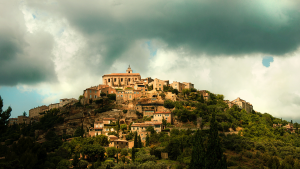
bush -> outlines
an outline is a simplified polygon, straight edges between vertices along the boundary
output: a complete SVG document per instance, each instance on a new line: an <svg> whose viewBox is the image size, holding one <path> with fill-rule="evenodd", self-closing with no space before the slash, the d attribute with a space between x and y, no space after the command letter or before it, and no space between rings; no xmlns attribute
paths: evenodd
<svg viewBox="0 0 300 169"><path fill-rule="evenodd" d="M255 150L260 150L261 152L265 152L265 146L261 143L257 143L255 147L257 149Z"/></svg>
<svg viewBox="0 0 300 169"><path fill-rule="evenodd" d="M80 160L78 164L79 164L79 167L83 168L87 168L87 166L89 163L85 160Z"/></svg>

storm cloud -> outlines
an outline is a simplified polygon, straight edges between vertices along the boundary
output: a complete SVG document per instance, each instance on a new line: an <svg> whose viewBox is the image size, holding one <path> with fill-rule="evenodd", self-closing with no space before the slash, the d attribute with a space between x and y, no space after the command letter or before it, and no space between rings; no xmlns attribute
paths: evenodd
<svg viewBox="0 0 300 169"><path fill-rule="evenodd" d="M279 56L295 51L299 47L300 41L300 11L296 6L296 1L281 1L265 0L244 1L232 0L226 1L212 0L190 1L120 1L94 1L90 3L86 1L67 1L57 1L48 4L30 1L29 6L43 10L56 15L58 18L62 17L67 19L69 23L85 37L89 44L89 49L91 55L99 54L104 57L102 61L108 64L112 63L131 47L135 42L142 39L153 40L160 40L166 43L168 49L173 50L184 50L186 54L190 56L202 54L213 56L223 56L230 55L241 56L246 54L257 53Z"/></svg>
<svg viewBox="0 0 300 169"><path fill-rule="evenodd" d="M45 32L41 31L37 32L34 34L29 33L26 28L22 12L18 8L18 3L13 1L9 2L2 2L0 9L0 14L2 19L0 19L0 85L9 86L14 86L18 84L33 84L43 82L52 82L56 81L56 74L55 74L53 61L51 59L52 55L53 41L53 37L49 34Z"/></svg>

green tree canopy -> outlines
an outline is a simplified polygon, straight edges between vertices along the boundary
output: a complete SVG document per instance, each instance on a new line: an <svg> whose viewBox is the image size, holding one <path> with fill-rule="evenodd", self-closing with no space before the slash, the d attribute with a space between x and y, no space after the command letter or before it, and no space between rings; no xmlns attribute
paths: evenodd
<svg viewBox="0 0 300 169"><path fill-rule="evenodd" d="M10 106L6 109L8 110L3 111L3 100L0 95L0 137L2 137L2 135L6 130L8 125L9 119L9 118L11 115L12 108Z"/></svg>

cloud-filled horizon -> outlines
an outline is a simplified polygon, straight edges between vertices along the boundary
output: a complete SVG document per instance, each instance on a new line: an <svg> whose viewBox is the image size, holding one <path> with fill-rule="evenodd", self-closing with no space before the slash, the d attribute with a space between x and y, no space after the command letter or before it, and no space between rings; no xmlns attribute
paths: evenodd
<svg viewBox="0 0 300 169"><path fill-rule="evenodd" d="M32 92L41 97L37 104L49 104L57 101L61 98L77 98L85 88L102 83L102 75L107 73L124 72L129 63L135 72L141 73L142 78L149 77L173 81L185 81L194 83L197 89L208 90L214 93L224 94L226 99L232 100L239 97L251 103L256 111L269 113L277 117L300 119L300 94L298 73L300 68L299 54L300 38L300 3L296 1L283 1L265 0L243 1L233 0L225 1L215 0L185 1L181 0L171 1L140 1L134 0L124 1L120 0L100 1L40 1L36 0L24 1L16 1L1 2L0 11L1 18L0 23L0 95L4 92L6 97L18 97L18 92L13 96L6 92L9 87L17 89L20 95L25 92ZM22 109L30 109L29 104L8 103L20 106L19 112L13 112L14 116L23 113Z"/></svg>

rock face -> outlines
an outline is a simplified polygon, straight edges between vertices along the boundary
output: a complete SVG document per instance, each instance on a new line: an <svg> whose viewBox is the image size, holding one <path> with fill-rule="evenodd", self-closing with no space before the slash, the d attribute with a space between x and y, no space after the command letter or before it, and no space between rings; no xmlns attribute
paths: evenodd
<svg viewBox="0 0 300 169"><path fill-rule="evenodd" d="M76 114L65 118L65 121L67 121L75 119L79 119L83 117L83 113L78 113Z"/></svg>

